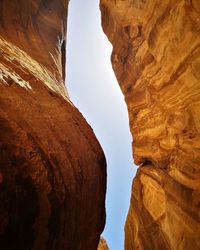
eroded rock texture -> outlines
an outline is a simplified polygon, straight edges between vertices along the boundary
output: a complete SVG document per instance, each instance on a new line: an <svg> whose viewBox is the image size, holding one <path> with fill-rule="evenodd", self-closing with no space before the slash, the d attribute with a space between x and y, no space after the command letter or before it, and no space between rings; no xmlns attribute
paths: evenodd
<svg viewBox="0 0 200 250"><path fill-rule="evenodd" d="M99 144L96 139L92 130L79 112L69 101L64 85L65 70L65 44L67 9L67 0L0 0L0 7L0 250L96 250L98 245L100 235L104 227L105 213L104 205L106 182L106 165L104 155Z"/></svg>
<svg viewBox="0 0 200 250"><path fill-rule="evenodd" d="M113 45L112 62L115 73L126 100L130 119L130 126L133 137L133 154L135 163L140 166L133 182L131 203L125 227L125 249L200 249L200 150L200 8L200 0L167 0L163 1L159 0L152 1L140 0L101 0L102 24L104 30Z"/></svg>
<svg viewBox="0 0 200 250"><path fill-rule="evenodd" d="M109 250L108 246L104 238L102 237L101 236L100 241L98 246L98 250Z"/></svg>

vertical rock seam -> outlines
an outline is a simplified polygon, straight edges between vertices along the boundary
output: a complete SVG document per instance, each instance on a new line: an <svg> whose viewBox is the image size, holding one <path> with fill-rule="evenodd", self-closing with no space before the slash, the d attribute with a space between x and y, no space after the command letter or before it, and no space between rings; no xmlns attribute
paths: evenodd
<svg viewBox="0 0 200 250"><path fill-rule="evenodd" d="M200 0L168 0L164 1L158 0L153 1L139 0L101 0L100 6L102 15L102 27L113 46L113 50L111 59L114 71L126 101L130 120L130 127L133 137L133 154L135 163L139 166L136 176L133 181L130 207L125 226L125 250L140 249L150 250L179 249L200 249L200 133Z"/></svg>
<svg viewBox="0 0 200 250"><path fill-rule="evenodd" d="M65 48L68 1L64 0L0 0L0 7L0 250L96 250L98 246L100 235L104 227L105 221L106 164L103 152L92 130L78 110L72 104L69 99L64 85L65 71Z"/></svg>

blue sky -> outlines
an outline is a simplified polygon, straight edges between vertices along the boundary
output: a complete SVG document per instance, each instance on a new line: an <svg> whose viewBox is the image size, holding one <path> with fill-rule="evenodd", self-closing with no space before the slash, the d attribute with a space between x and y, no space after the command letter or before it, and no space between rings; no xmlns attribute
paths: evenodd
<svg viewBox="0 0 200 250"><path fill-rule="evenodd" d="M100 17L99 4L99 0L71 0L69 8L68 23L67 48L67 78L66 83L70 98L87 120L93 129L103 149L106 156L108 177L106 206L107 212L107 217L106 226L103 235L107 241L111 250L120 250L124 249L124 225L129 205L132 179L136 170L132 160L131 138L126 105L122 94L113 72L110 60L112 47L102 30Z"/></svg>

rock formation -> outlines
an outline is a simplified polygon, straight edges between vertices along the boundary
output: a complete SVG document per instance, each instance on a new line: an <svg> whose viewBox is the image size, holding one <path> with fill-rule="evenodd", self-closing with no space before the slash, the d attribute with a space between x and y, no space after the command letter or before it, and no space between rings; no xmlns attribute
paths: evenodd
<svg viewBox="0 0 200 250"><path fill-rule="evenodd" d="M103 152L92 130L79 112L69 100L64 84L65 72L65 45L67 10L67 0L0 0L0 7L0 250L96 250L98 245L100 235L104 227L105 215L106 164Z"/></svg>
<svg viewBox="0 0 200 250"><path fill-rule="evenodd" d="M133 155L135 164L139 166L136 176L133 181L131 203L125 227L125 249L159 249L200 249L200 124L200 1L196 0L157 0L153 1L139 0L101 0L102 25L104 30L113 46L112 59L113 68L127 103L130 121L130 127L133 137Z"/></svg>
<svg viewBox="0 0 200 250"><path fill-rule="evenodd" d="M101 236L100 241L98 246L98 250L109 250L108 246L104 238L102 237Z"/></svg>

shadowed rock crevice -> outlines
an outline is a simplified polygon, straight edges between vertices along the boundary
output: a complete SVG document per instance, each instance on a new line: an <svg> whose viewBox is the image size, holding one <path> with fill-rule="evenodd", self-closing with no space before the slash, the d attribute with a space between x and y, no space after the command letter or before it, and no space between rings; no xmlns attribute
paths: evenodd
<svg viewBox="0 0 200 250"><path fill-rule="evenodd" d="M61 62L62 66L62 76L65 81L66 74L65 70L66 72L66 42L64 39L61 46L61 60L62 64Z"/></svg>

